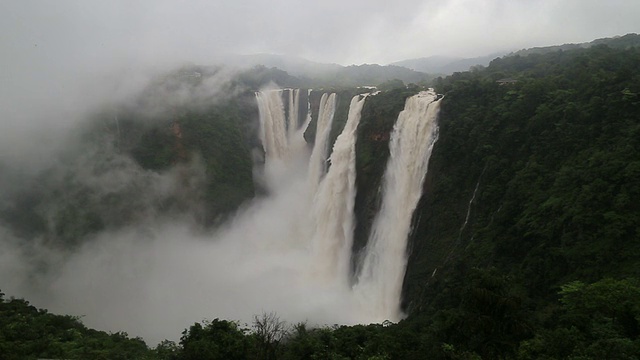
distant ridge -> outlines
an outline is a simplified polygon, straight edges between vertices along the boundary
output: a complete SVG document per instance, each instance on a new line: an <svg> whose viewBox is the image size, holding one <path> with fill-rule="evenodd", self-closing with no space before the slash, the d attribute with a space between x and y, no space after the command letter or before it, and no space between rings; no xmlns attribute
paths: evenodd
<svg viewBox="0 0 640 360"><path fill-rule="evenodd" d="M441 56L434 56L419 58L405 60L392 63L390 65L402 66L414 70L431 74L448 75L455 72L468 71L471 67L479 65L486 66L491 62L489 61L506 54L503 52L493 53L485 56L470 58L461 58Z"/></svg>
<svg viewBox="0 0 640 360"><path fill-rule="evenodd" d="M590 42L573 44L574 43L541 47L536 47L514 51L510 53L504 52L498 52L483 56L471 58L461 58L442 56L438 55L426 57L409 59L395 62L388 64L398 66L434 75L449 75L455 72L468 71L471 67L478 66L488 66L491 61L497 57L510 56L526 56L532 54L542 54L562 50L562 51L586 48L598 45L606 45L613 48L619 48L640 47L640 35L634 33L630 33L625 35L606 38L597 39Z"/></svg>
<svg viewBox="0 0 640 360"><path fill-rule="evenodd" d="M619 48L640 47L640 35L633 33L629 33L629 34L607 38L602 38L594 40L590 42L580 43L573 43L542 47L535 47L516 51L509 54L506 56L525 56L533 54L543 54L562 50L563 51L588 48L599 45L606 45L612 48Z"/></svg>
<svg viewBox="0 0 640 360"><path fill-rule="evenodd" d="M488 66L491 61L499 57L516 56L528 56L528 55L587 48L598 45L606 45L613 48L640 47L640 35L633 33L625 35L598 39L586 43L568 44L540 47L536 47L510 52L498 52L483 56L470 58L451 57L438 55L404 60L391 63L387 65L367 64L344 66L333 63L322 63L308 60L300 57L272 54L228 55L220 59L221 63L238 68L251 68L257 66L279 69L301 80L299 86L345 86L378 85L391 80L402 80L405 84L414 83L421 83L429 81L438 76L466 71L475 66Z"/></svg>
<svg viewBox="0 0 640 360"><path fill-rule="evenodd" d="M308 60L301 57L293 56L288 56L273 54L253 54L249 55L227 55L222 61L229 65L242 68L249 68L260 65L270 68L274 67L286 71L291 75L296 76L314 77L328 73L338 71L344 67L341 65L333 63L321 63Z"/></svg>
<svg viewBox="0 0 640 360"><path fill-rule="evenodd" d="M263 66L267 68L277 68L314 86L349 86L370 85L374 86L392 80L402 80L405 84L423 82L434 78L426 73L395 65L388 65L368 64L344 66L337 64L319 63L299 57L286 56L273 54L256 54L254 55L230 55L222 59L222 63L239 68L251 68L257 66Z"/></svg>

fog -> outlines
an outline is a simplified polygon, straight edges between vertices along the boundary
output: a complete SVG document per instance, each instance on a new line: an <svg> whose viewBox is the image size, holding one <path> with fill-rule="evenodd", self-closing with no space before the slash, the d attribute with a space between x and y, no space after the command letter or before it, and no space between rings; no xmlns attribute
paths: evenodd
<svg viewBox="0 0 640 360"><path fill-rule="evenodd" d="M402 0L390 5L387 1L377 0L346 2L334 0L301 4L292 0L282 0L267 2L253 0L219 1L194 0L187 4L172 0L112 1L101 3L72 0L50 1L0 1L0 32L11 35L0 40L4 61L11 66L16 59L27 69L46 62L66 65L70 70L108 63L130 64L143 59L146 63L163 64L176 60L202 62L223 53L274 53L348 65L354 63L386 63L411 58L437 55L475 57L497 52L537 46L586 41L638 31L637 19L640 12L640 4L634 1L562 0L517 1L495 0Z"/></svg>
<svg viewBox="0 0 640 360"><path fill-rule="evenodd" d="M64 170L52 172L66 179L72 177L77 186L90 188L93 200L85 204L96 208L110 194L120 194L125 200L121 203L99 209L107 217L128 214L136 217L79 240L81 246L73 251L45 245L41 239L20 237L5 228L0 228L0 284L7 295L24 297L36 305L57 313L80 315L86 325L108 331L126 331L133 336L142 336L152 345L166 338L177 340L182 330L202 319L225 318L250 324L253 315L274 311L289 322L307 321L311 324L356 323L365 319L356 310L353 297L335 283L318 280L308 267L312 260L305 237L306 210L309 206L305 162L295 160L264 181L269 184L272 195L248 202L228 223L213 231L204 231L196 225L188 212L159 215L156 204L166 197L186 192L177 178L185 172L175 170L159 173L144 170L125 156L104 149L99 152L81 156ZM202 165L197 160L187 165L196 191L202 176ZM55 215L57 203L45 202L50 208L41 210Z"/></svg>
<svg viewBox="0 0 640 360"><path fill-rule="evenodd" d="M70 256L42 247L19 250L18 239L3 238L0 267L5 293L25 296L38 306L45 306L53 312L85 316L82 320L86 325L109 331L126 331L133 336L142 336L152 345L165 338L177 340L182 330L194 322L218 317L249 323L253 315L273 311L289 322L306 321L312 324L354 323L360 321L342 290L310 279L311 274L305 271L310 263L309 252L282 243L292 240L286 230L291 228L290 219L296 219L290 197L261 200L237 218L233 224L213 235L196 234L186 222L144 222L133 227L103 232ZM36 267L43 261L53 266L47 273L37 274Z"/></svg>
<svg viewBox="0 0 640 360"><path fill-rule="evenodd" d="M63 105L45 116L36 111L23 111L39 126L18 128L22 133L14 132L16 148L2 142L10 152L1 159L0 228L0 289L9 296L24 297L33 304L55 313L81 316L85 325L107 331L126 331L132 336L142 336L151 346L164 339L178 340L182 330L202 319L223 318L250 324L254 315L272 311L291 323L306 321L312 325L360 323L367 320L348 288L318 277L309 266L314 260L309 250L307 214L312 200L307 185L308 150L299 132L297 156L284 163L273 163L265 174L256 164L256 181L269 188L269 194L244 204L229 221L214 229L203 229L195 219L202 204L201 195L206 180L204 166L197 156L188 163L160 172L142 169L126 152L119 151L109 137L88 142L81 138L99 129L89 121L92 108L109 109L127 105L144 93L147 122L174 106L196 107L226 100L233 93L223 92L235 72L223 69L208 77L196 88L171 86L147 89L158 77L157 73L98 84L67 118ZM86 199L80 205L98 213L106 228L73 239L73 243L63 246L48 238L52 227L61 222L58 216L75 197ZM22 198L32 196L39 202L34 211L46 221L43 231L12 226L11 211ZM163 208L168 199L179 199L181 204L175 210ZM48 121L52 116L66 119L53 125ZM33 140L39 138L48 139L45 143ZM23 220L30 226L34 220Z"/></svg>

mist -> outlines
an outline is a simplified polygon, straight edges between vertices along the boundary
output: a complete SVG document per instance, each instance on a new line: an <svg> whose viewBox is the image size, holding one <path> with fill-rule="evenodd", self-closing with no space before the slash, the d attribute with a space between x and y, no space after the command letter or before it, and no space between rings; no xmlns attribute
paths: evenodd
<svg viewBox="0 0 640 360"><path fill-rule="evenodd" d="M355 323L362 319L354 318L353 307L343 292L332 285L310 281L312 275L306 270L311 259L308 251L285 246L285 242L296 241L284 230L292 228L290 220L298 218L291 213L301 209L291 208L291 193L258 201L245 210L230 224L213 234L198 234L187 222L161 222L152 220L122 229L102 232L71 255L40 246L25 248L17 244L18 239L5 238L2 244L1 278L6 294L24 296L37 306L43 306L53 312L84 316L82 320L85 325L109 331L126 331L133 336L142 336L150 345L166 339L177 340L182 330L195 322L205 319L222 318L250 323L253 315L273 311L289 322L307 321L311 324ZM44 262L52 268L42 274L36 267Z"/></svg>
<svg viewBox="0 0 640 360"><path fill-rule="evenodd" d="M142 336L151 346L165 339L178 340L182 330L203 319L221 318L250 323L254 315L272 311L288 322L307 322L312 325L361 323L367 318L358 310L357 301L346 286L320 279L309 265L313 260L307 239L310 219L306 214L312 200L307 185L308 149L299 131L296 155L285 162L274 161L266 169L256 166L256 181L268 187L268 194L246 203L226 222L214 229L202 228L196 218L202 204L201 194L206 178L203 162L196 155L188 162L163 171L146 170L114 145L113 134L106 134L102 140L83 141L81 137L96 130L90 108L110 109L117 104L125 107L143 95L147 122L174 106L197 107L207 103L223 101L233 94L222 93L234 72L221 69L194 88L172 86L147 88L158 78L135 79L135 84L124 82L119 88L129 89L126 98L105 97L105 102L89 99L60 130L46 134L50 142L35 141L43 132L23 130L18 139L26 144L0 161L3 168L0 207L5 217L0 224L0 283L7 296L24 297L36 306L58 313L81 316L84 325L107 331L126 331L132 336ZM76 196L85 199L81 206L97 211L103 225L99 230L76 237L71 244L60 244L47 237L61 221L59 215ZM41 232L31 228L31 220L24 220L29 225L20 229L3 222L23 197L32 197L40 201L33 211L46 220ZM27 113L43 130L56 128L36 112ZM167 210L166 205L172 199L179 199L180 205ZM51 112L50 116L64 116L63 112ZM94 93L104 94L107 90L97 88Z"/></svg>
<svg viewBox="0 0 640 360"><path fill-rule="evenodd" d="M147 215L135 224L121 228L102 231L82 241L81 247L72 252L17 238L3 228L0 254L0 282L8 295L25 297L37 306L44 307L53 312L82 316L84 325L110 331L125 331L134 336L142 336L150 345L165 339L177 340L182 330L195 322L205 319L222 318L250 323L253 315L274 311L284 320L319 325L339 323L351 324L364 320L354 306L354 299L346 288L318 280L309 267L313 257L306 245L301 216L307 206L306 177L294 176L287 181L280 177L270 197L255 200L242 209L231 221L212 233L203 232L182 214L175 219L155 217L151 205L146 206ZM174 174L146 174L150 186L141 200L155 201L155 197L170 190ZM121 173L116 181L111 173L106 173L104 178L92 179L104 187L106 181L124 184L139 181L141 176L130 169L131 173Z"/></svg>

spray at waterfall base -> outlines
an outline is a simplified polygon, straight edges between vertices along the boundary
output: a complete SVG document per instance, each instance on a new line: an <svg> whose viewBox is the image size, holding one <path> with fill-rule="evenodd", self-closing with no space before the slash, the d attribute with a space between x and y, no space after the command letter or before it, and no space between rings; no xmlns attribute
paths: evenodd
<svg viewBox="0 0 640 360"><path fill-rule="evenodd" d="M406 261L406 243L413 198L420 197L420 189L409 184L421 183L430 149L417 150L424 144L432 146L437 134L435 95L423 94L410 98L398 120L390 144L392 153L383 182L383 201L357 272L351 269L354 222L355 172L355 146L362 108L373 96L357 96L351 100L348 118L335 143L330 142L338 95L324 94L320 100L314 147L310 147L302 136L311 122L311 105L300 105L301 92L297 90L268 90L258 94L262 143L265 151L264 178L267 194L252 201L212 234L194 233L189 223L179 219L153 218L125 227L109 229L98 233L72 253L56 262L60 268L33 278L31 268L35 262L17 246L19 238L0 244L0 273L9 274L2 288L23 297L52 312L80 315L85 325L108 331L125 331L152 344L167 339L176 340L180 330L204 319L223 318L250 324L254 315L273 311L288 323L307 321L309 325L369 323L401 320L400 295ZM400 203L408 215L393 217ZM55 259L57 255L47 249L36 253ZM410 197L402 189L412 188Z"/></svg>
<svg viewBox="0 0 640 360"><path fill-rule="evenodd" d="M397 321L403 317L400 307L401 290L407 261L406 252L412 214L422 194L422 186L428 167L429 158L438 136L437 117L440 99L432 90L423 92L407 99L404 109L399 115L391 135L390 154L383 180L382 204L375 218L362 261L353 274L350 266L353 245L356 162L355 146L362 109L369 94L356 95L351 101L347 120L343 130L336 140L329 157L327 141L335 112L336 94L325 94L321 97L314 146L307 162L290 161L292 157L301 154L300 147L306 145L302 138L305 128L298 128L297 111L289 111L289 117L285 116L283 98L289 95L289 109L299 102L299 90L267 90L256 94L260 111L261 138L266 155L265 171L272 174L278 169L282 171L283 164L302 165L296 172L300 180L306 178L307 188L303 190L303 210L292 215L296 216L293 241L288 245L305 251L310 261L304 269L297 269L306 282L321 284L336 292L343 305L350 309L348 316L338 322L366 322ZM272 184L274 193L278 193L278 186L288 186L281 183Z"/></svg>

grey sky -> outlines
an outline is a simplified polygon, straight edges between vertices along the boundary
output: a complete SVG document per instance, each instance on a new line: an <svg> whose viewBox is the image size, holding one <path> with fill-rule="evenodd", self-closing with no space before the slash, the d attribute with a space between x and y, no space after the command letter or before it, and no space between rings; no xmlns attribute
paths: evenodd
<svg viewBox="0 0 640 360"><path fill-rule="evenodd" d="M351 63L386 63L408 58L435 55L480 56L496 51L569 42L578 42L639 31L640 2L633 0L420 0L350 0L297 1L291 0L171 1L167 0L111 1L61 0L57 1L3 0L0 4L0 49L3 58L26 67L39 59L64 62L71 66L88 67L121 61L155 63L190 60L202 63L222 52L255 53L265 52L299 56L322 62Z"/></svg>
<svg viewBox="0 0 640 360"><path fill-rule="evenodd" d="M206 65L214 63L224 53L272 53L297 56L321 62L333 62L342 64L385 63L417 57L440 55L472 57L529 47L588 41L598 38L640 31L640 1L634 0L373 0L268 0L136 0L0 0L0 116L4 133L0 151L10 147L14 153L21 138L13 133L41 128L43 124L61 124L82 117L82 110L109 101L114 96L124 99L145 81L144 71L152 72L187 62Z"/></svg>

